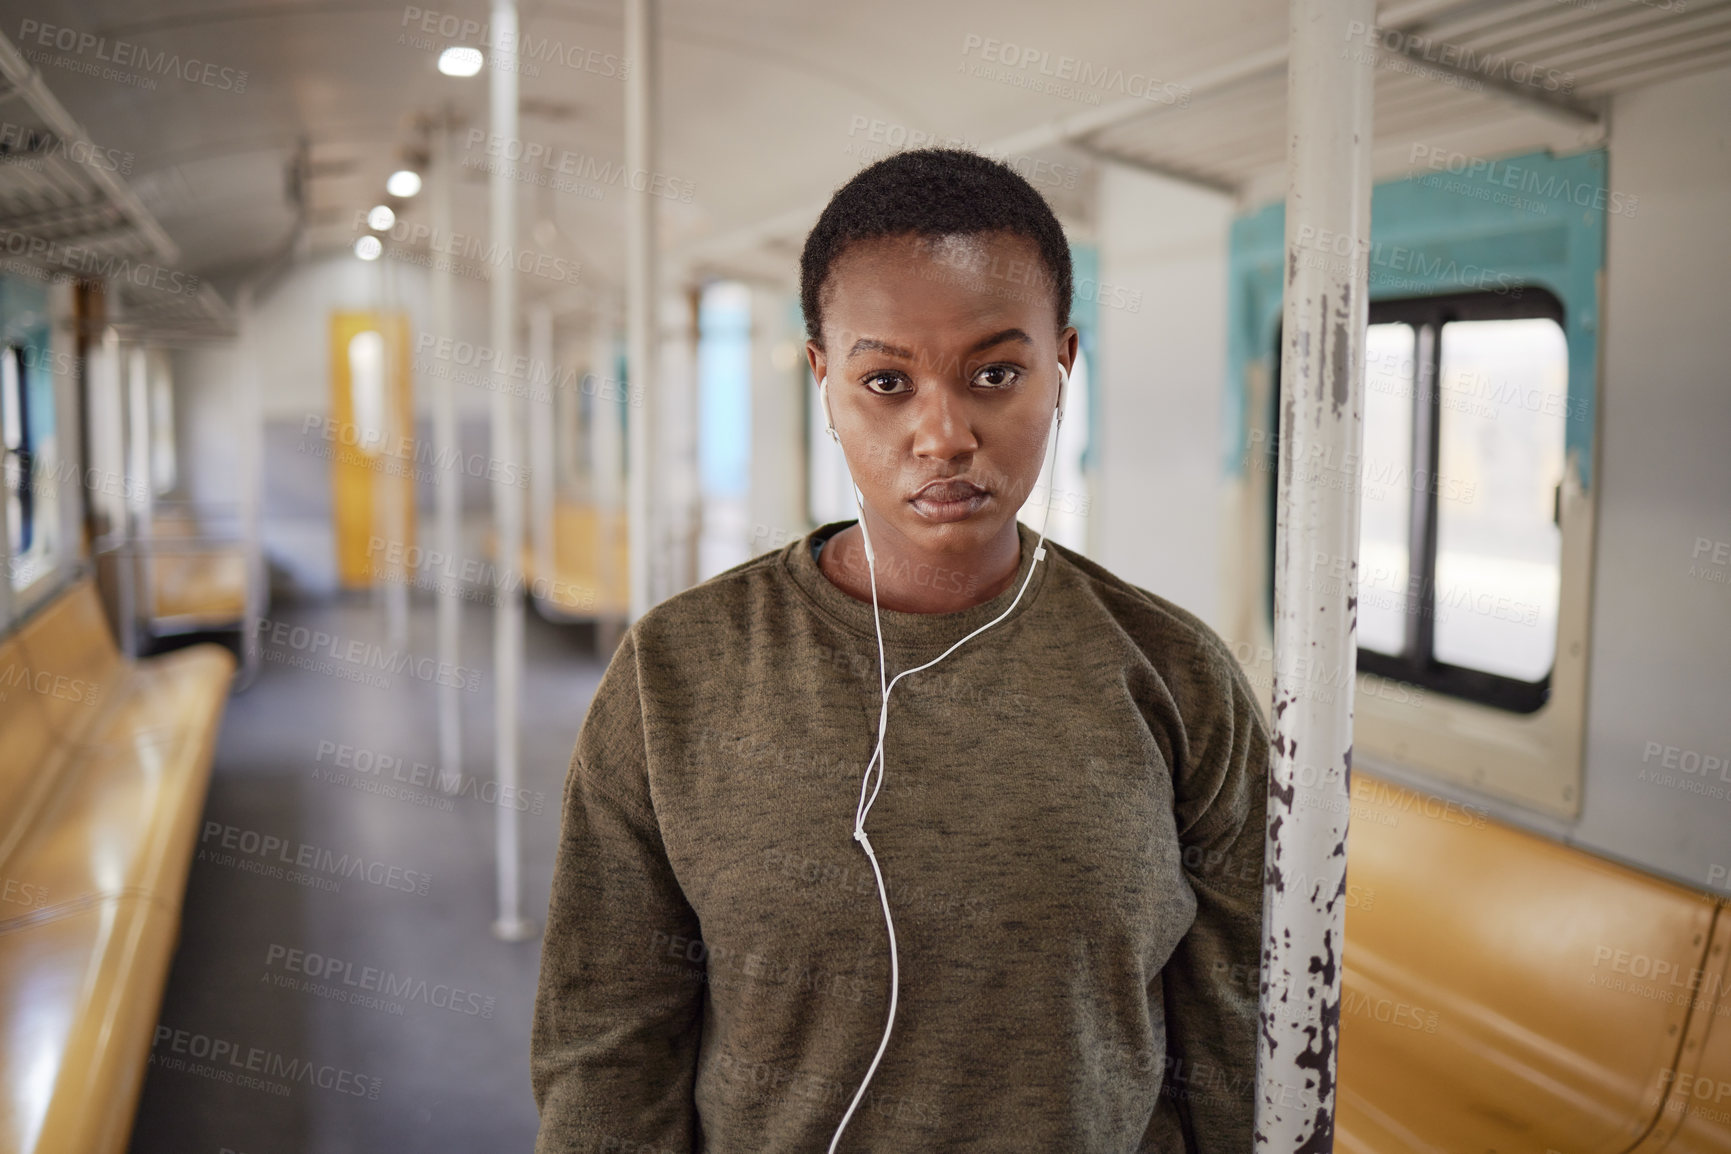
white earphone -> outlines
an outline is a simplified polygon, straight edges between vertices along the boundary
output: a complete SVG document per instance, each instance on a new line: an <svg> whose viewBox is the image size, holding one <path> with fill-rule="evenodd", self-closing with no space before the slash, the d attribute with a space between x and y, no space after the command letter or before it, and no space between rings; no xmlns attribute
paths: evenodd
<svg viewBox="0 0 1731 1154"><path fill-rule="evenodd" d="M1044 539L1052 501L1048 498L1034 555L1034 561L1010 605L999 616L960 639L933 660L904 671L886 682L886 663L875 577L875 561L863 508L863 495L853 480L851 466L834 424L827 396L827 375L818 382L828 435L840 446L853 490L871 578L874 619L878 645L881 698L876 748L865 770L853 833L869 858L877 883L891 948L892 982L889 1012L884 1035L863 1081L842 1119L829 1146L829 1154L834 1154L845 1126L850 1121L880 1063L893 1028L899 994L899 955L882 872L864 827L865 819L882 786L884 771L884 743L887 730L887 709L892 688L902 677L931 668L968 641L1006 618L1014 609L1031 580L1039 561L1045 559ZM1069 373L1060 361L1058 394L1047 449L1055 453L1057 434L1061 426ZM869 799L864 795L874 767L878 776ZM1042 453L1042 470L1047 456Z"/></svg>

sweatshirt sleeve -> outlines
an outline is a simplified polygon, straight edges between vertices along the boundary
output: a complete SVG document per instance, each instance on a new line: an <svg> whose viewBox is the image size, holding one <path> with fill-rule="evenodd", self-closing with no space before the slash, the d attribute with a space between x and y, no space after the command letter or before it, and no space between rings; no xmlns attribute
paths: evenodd
<svg viewBox="0 0 1731 1154"><path fill-rule="evenodd" d="M669 865L650 795L634 637L628 634L605 673L584 721L564 785L560 834L530 1040L531 1083L541 1118L535 1154L590 1154L601 1151L686 1154L696 1148L697 1118L693 1095L704 991L702 969L683 960L700 937L699 924Z"/></svg>
<svg viewBox="0 0 1731 1154"><path fill-rule="evenodd" d="M1166 1093L1176 1101L1189 1154L1241 1154L1253 1146L1264 847L1269 740L1264 722L1245 676L1224 647L1204 641L1188 684L1178 690L1185 737L1182 764L1175 769L1175 805L1184 871L1197 901L1196 917L1163 972L1168 1054Z"/></svg>

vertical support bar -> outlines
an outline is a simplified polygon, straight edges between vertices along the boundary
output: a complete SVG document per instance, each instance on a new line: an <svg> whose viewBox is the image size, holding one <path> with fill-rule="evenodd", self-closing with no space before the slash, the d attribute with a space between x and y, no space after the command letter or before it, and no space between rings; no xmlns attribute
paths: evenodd
<svg viewBox="0 0 1731 1154"><path fill-rule="evenodd" d="M1414 369L1415 407L1411 451L1412 477L1436 477L1440 444L1440 396L1433 370L1438 332L1426 323L1415 332ZM1436 526L1434 485L1414 485L1409 507L1408 574L1435 574ZM1408 604L1406 618L1405 655L1411 660L1433 653L1435 618L1435 581L1425 580L1422 592L1413 596L1419 604Z"/></svg>
<svg viewBox="0 0 1731 1154"><path fill-rule="evenodd" d="M11 453L0 451L0 469L6 476L0 478L0 566L0 620L0 631L5 631L10 624L14 614L14 585L16 560L11 553L10 500L14 485L11 475L15 462L20 466L16 482L19 486L26 481L21 465ZM16 363L17 379L14 385L1 387L24 388L24 367L20 361ZM3 349L0 354L9 355Z"/></svg>
<svg viewBox="0 0 1731 1154"><path fill-rule="evenodd" d="M624 467L623 459L625 415L631 402L622 395L619 401L603 399L617 394L617 383L610 380L615 370L617 309L597 308L590 340L589 371L595 378L591 387L590 421L589 425L590 465L589 492L608 529L598 539L608 542L621 511Z"/></svg>
<svg viewBox="0 0 1731 1154"><path fill-rule="evenodd" d="M1273 693L1255 1147L1276 1154L1330 1154L1333 1148L1344 929L1356 626L1363 346L1367 316L1372 69L1339 60L1350 29L1374 24L1374 0L1289 0L1288 183L1276 548Z"/></svg>
<svg viewBox="0 0 1731 1154"><path fill-rule="evenodd" d="M126 544L127 577L123 585L123 617L119 627L124 630L122 650L129 659L139 657L140 621L148 618L153 606L155 556L149 545L153 537L154 489L150 458L149 355L142 343L129 346L126 365L127 413L125 424L125 466L135 482L126 499Z"/></svg>
<svg viewBox="0 0 1731 1154"><path fill-rule="evenodd" d="M630 586L629 615L633 622L653 605L652 561L660 547L653 480L657 439L658 394L655 364L657 326L656 261L656 198L649 195L647 179L642 193L627 192L626 285L628 395L642 398L641 407L628 409L627 488ZM625 96L625 141L627 173L653 173L657 143L655 38L657 26L657 0L624 0L624 51L630 66Z"/></svg>
<svg viewBox="0 0 1731 1154"><path fill-rule="evenodd" d="M616 372L617 309L611 301L596 309L591 336L589 370L595 377L589 396L589 492L596 509L595 562L593 569L597 577L596 601L602 608L598 615L597 654L609 657L618 642L621 619L619 608L629 604L629 548L627 544L625 572L621 573L619 543L629 531L624 508L624 440L627 415L635 409L627 393L618 390L613 378ZM619 395L619 401L603 399Z"/></svg>
<svg viewBox="0 0 1731 1154"><path fill-rule="evenodd" d="M262 655L258 632L267 590L267 575L262 544L262 478L265 448L261 379L257 356L255 289L248 283L237 294L236 311L238 335L236 346L239 410L236 417L249 451L241 454L241 503L242 533L245 544L246 588L241 685L249 685L257 673Z"/></svg>
<svg viewBox="0 0 1731 1154"><path fill-rule="evenodd" d="M651 590L657 599L694 585L699 580L698 554L702 525L702 506L698 450L699 383L698 364L700 287L689 282L676 294L666 294L658 333L663 335L655 359L660 394L668 403L661 408L656 435L661 438L655 459L659 478L665 482L657 500L656 515L662 528L657 556L659 584Z"/></svg>
<svg viewBox="0 0 1731 1154"><path fill-rule="evenodd" d="M83 483L87 463L85 437L69 428L56 434L55 452L60 465L48 482L55 487L58 514L54 528L56 576L71 574L83 556ZM53 319L50 335L52 363L70 367L82 361L79 290L73 281L57 281L50 289L50 315ZM52 373L55 412L68 414L81 412L80 372L59 370ZM0 588L0 596L10 596L10 588ZM8 616L0 609L0 623ZM10 545L8 536L0 538Z"/></svg>
<svg viewBox="0 0 1731 1154"><path fill-rule="evenodd" d="M435 508L438 549L451 565L461 556L460 513L464 472L459 466L456 417L455 383L449 373L438 373L432 381L432 429L435 459L445 467L437 479ZM433 236L449 239L452 225L451 119L448 112L440 116L432 134L430 194ZM462 691L451 677L439 685L439 760L441 781L453 792L460 787L462 767L461 709ZM460 666L461 592L453 580L437 580L436 644L441 668L454 669ZM434 262L431 290L434 342L454 337L453 274L450 261Z"/></svg>
<svg viewBox="0 0 1731 1154"><path fill-rule="evenodd" d="M496 351L490 409L496 539L495 666L495 762L500 796L515 796L519 785L519 714L523 619L521 568L523 502L518 480L518 405L507 371L514 357L517 306L516 243L516 186L510 166L498 165L490 176L491 239L496 250L509 258L496 263L491 276L491 345ZM514 0L493 0L491 24L494 36L489 64L491 129L496 140L515 141L518 129L517 12ZM508 941L525 940L534 929L521 915L520 853L518 813L512 806L495 806L498 916L492 927L495 936Z"/></svg>
<svg viewBox="0 0 1731 1154"><path fill-rule="evenodd" d="M530 540L537 582L551 596L553 585L555 478L555 435L557 414L554 393L561 377L553 365L553 322L550 309L544 304L535 304L529 311L529 392L528 401ZM545 379L546 392L539 391L537 382Z"/></svg>
<svg viewBox="0 0 1731 1154"><path fill-rule="evenodd" d="M387 469L382 479L374 479L374 494L383 493L383 500L374 505L375 536L383 536L383 587L389 643L399 650L407 645L410 576L404 558L408 549L408 528L413 487L413 458L403 461L400 453L413 434L413 399L405 413L398 383L408 367L398 363L397 288L393 260L381 259L373 262L379 275L381 367L384 396L384 441L379 457L398 466L400 472ZM377 561L369 565L374 581L380 577Z"/></svg>

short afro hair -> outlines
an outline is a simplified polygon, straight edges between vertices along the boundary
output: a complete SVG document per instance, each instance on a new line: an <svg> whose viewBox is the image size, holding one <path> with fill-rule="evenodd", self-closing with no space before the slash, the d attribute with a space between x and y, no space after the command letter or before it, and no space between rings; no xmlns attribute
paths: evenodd
<svg viewBox="0 0 1731 1154"><path fill-rule="evenodd" d="M1048 274L1059 328L1068 326L1073 277L1068 241L1050 206L1026 179L1005 163L962 149L930 148L898 152L861 170L834 194L805 241L801 259L801 303L809 338L822 342L822 293L834 263L852 242L906 234L935 237L1003 231L1035 241Z"/></svg>

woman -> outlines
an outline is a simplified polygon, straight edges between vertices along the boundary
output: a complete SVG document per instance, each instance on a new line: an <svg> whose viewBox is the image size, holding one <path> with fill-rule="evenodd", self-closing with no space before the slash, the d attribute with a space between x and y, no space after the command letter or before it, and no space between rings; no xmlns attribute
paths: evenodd
<svg viewBox="0 0 1731 1154"><path fill-rule="evenodd" d="M1267 737L1250 688L1220 639L1193 616L1018 525L1016 514L1038 477L1078 335L1068 322L1072 270L1062 229L1038 193L1010 168L966 151L903 152L865 169L833 196L801 257L808 360L857 487L862 521L832 524L661 603L632 626L596 690L570 765L532 1038L532 1081L543 1121L536 1150L756 1154L828 1151L1235 1152L1251 1149ZM880 741L880 711L889 679L943 656L892 686Z"/></svg>

